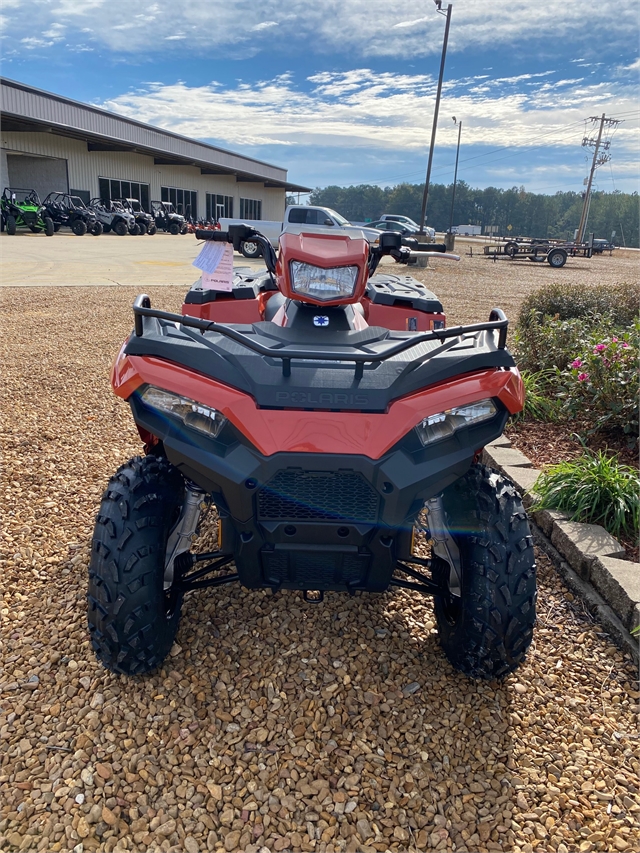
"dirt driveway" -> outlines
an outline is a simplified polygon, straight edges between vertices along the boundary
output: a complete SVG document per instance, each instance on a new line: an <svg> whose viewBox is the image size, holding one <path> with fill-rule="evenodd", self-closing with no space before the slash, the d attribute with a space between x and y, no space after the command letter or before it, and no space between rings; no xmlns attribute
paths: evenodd
<svg viewBox="0 0 640 853"><path fill-rule="evenodd" d="M370 851L638 851L640 779L636 675L630 663L560 582L544 556L539 554L539 622L526 664L502 683L474 683L453 671L439 649L430 602L402 590L353 598L329 593L321 606L305 604L299 594L222 588L187 597L177 643L165 666L150 677L127 679L113 675L96 664L86 631L85 596L91 531L100 496L112 471L141 448L126 405L111 394L107 376L115 351L132 326L133 288L8 288L4 291L2 445L4 468L2 496L0 734L0 850L53 851ZM637 263L621 256L576 262L557 272L531 264L508 268L466 257L457 267L440 262L419 273L442 296L452 322L483 319L496 303L514 315L521 296L542 282L570 275L578 287L608 276L637 287ZM153 304L176 310L185 288L150 288Z"/></svg>

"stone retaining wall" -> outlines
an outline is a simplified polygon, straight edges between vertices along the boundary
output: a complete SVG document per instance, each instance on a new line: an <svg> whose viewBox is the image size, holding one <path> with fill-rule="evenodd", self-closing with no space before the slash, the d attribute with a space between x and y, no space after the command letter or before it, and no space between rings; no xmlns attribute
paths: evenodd
<svg viewBox="0 0 640 853"><path fill-rule="evenodd" d="M601 526L571 521L569 514L551 510L539 510L530 514L537 544L548 553L572 590L580 594L620 645L631 650L638 661L638 638L632 636L631 631L640 625L640 564L622 559L625 552L620 543ZM502 437L485 448L483 461L510 479L522 494L525 507L529 510L536 496L532 492L540 472L524 454L514 448L508 438Z"/></svg>

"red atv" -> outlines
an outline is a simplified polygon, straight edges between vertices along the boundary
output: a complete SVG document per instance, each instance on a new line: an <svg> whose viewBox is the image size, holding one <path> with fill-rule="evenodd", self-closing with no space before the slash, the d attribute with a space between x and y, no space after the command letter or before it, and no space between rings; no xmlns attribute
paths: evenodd
<svg viewBox="0 0 640 853"><path fill-rule="evenodd" d="M267 270L237 272L230 294L192 286L180 315L153 309L145 294L134 302L135 329L118 354L111 377L115 393L129 402L145 451L122 466L110 480L97 517L89 576L88 617L92 644L100 661L112 671L132 675L151 671L164 661L176 636L184 594L191 590L237 582L250 589L303 590L306 601L322 601L324 590L381 593L393 586L433 595L441 646L453 666L470 677L495 678L511 672L521 663L530 644L535 618L536 582L532 537L521 500L512 483L479 462L483 446L500 436L509 417L523 408L523 383L506 343L508 321L501 309L493 309L488 322L446 329L442 307L435 295L412 277L375 272L383 255L405 264L422 248L442 254L446 247L403 239L398 232L382 233L376 246L364 239L307 226L291 226L281 235L278 259L268 239L243 224L226 231L197 230L198 239L239 244L248 238L261 243ZM213 503L219 518L218 551L194 554L191 549L203 509ZM415 533L425 534L431 550L430 560L415 553Z"/></svg>

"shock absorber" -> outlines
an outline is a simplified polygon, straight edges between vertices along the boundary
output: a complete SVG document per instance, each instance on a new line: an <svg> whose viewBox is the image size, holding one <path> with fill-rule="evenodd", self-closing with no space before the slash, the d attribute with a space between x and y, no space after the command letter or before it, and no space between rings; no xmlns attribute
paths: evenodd
<svg viewBox="0 0 640 853"><path fill-rule="evenodd" d="M189 551L200 519L203 500L207 493L191 481L187 480L185 484L185 497L181 514L168 539L165 562L164 579L164 590L170 589L174 580L176 556Z"/></svg>

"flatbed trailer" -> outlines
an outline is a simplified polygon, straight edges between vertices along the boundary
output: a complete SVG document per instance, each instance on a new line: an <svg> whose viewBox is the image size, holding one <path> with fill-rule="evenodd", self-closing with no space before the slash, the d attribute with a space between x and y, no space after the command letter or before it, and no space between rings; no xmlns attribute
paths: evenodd
<svg viewBox="0 0 640 853"><path fill-rule="evenodd" d="M546 262L555 269L564 266L569 256L574 257L579 256L591 258L593 253L593 246L592 239L587 243L581 243L530 238L515 238L500 245L484 246L483 251L484 255L495 261L500 259L521 260L526 259L535 262Z"/></svg>

